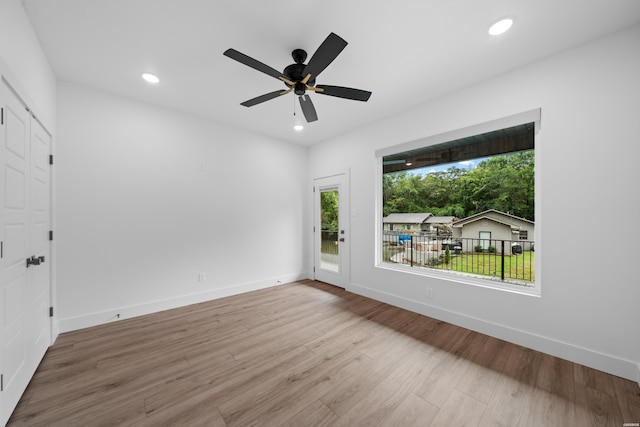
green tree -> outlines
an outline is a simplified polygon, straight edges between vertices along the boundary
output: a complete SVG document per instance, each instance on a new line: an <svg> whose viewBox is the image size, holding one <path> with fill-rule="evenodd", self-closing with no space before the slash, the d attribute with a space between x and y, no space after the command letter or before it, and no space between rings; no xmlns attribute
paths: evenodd
<svg viewBox="0 0 640 427"><path fill-rule="evenodd" d="M339 209L338 201L338 191L324 191L320 193L321 215L321 230L330 230L334 231L338 230L338 215Z"/></svg>
<svg viewBox="0 0 640 427"><path fill-rule="evenodd" d="M495 209L534 221L534 150L521 152L494 156L482 162L474 169L463 169L453 166L445 171L422 175L404 171L383 175L383 214L429 212L435 215L465 217L490 209Z"/></svg>

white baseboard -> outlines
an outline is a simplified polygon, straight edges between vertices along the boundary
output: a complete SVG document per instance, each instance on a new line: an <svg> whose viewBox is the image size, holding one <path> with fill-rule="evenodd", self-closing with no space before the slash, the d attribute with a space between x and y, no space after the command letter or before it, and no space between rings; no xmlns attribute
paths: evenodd
<svg viewBox="0 0 640 427"><path fill-rule="evenodd" d="M285 275L257 282L238 284L222 288L215 289L200 293L192 294L130 306L121 307L75 317L58 319L58 328L60 333L68 332L89 327L166 310L226 297L292 282L308 278L308 272Z"/></svg>
<svg viewBox="0 0 640 427"><path fill-rule="evenodd" d="M347 287L347 291L383 302L478 332L564 359L627 379L635 381L640 385L640 363L620 358L557 340L463 314L433 306L395 295L352 283Z"/></svg>

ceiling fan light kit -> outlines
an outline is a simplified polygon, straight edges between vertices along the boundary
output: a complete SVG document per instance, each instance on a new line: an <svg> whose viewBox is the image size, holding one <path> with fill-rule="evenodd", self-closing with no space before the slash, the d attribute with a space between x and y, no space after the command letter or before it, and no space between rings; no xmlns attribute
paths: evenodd
<svg viewBox="0 0 640 427"><path fill-rule="evenodd" d="M292 92L299 98L301 108L307 122L317 121L318 117L312 101L306 91L340 98L367 102L372 93L368 91L340 86L316 85L316 78L342 51L348 45L346 41L334 33L331 33L318 48L306 65L307 52L302 49L296 49L292 51L293 64L287 66L282 73L271 67L244 54L233 49L226 49L224 55L241 63L273 77L285 83L286 89L272 92L251 99L241 103L242 106L250 107Z"/></svg>

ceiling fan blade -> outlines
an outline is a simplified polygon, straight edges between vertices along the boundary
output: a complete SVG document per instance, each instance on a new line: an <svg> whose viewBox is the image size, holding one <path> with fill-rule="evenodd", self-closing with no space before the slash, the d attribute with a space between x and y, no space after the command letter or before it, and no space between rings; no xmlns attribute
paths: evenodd
<svg viewBox="0 0 640 427"><path fill-rule="evenodd" d="M273 77L281 80L286 81L286 77L280 72L271 67L244 54L233 49L227 49L224 53L224 55L241 63L250 67Z"/></svg>
<svg viewBox="0 0 640 427"><path fill-rule="evenodd" d="M310 97L306 95L299 96L300 105L304 115L307 122L313 122L318 120L317 114L314 106L312 102Z"/></svg>
<svg viewBox="0 0 640 427"><path fill-rule="evenodd" d="M351 88L338 86L322 85L317 85L315 89L321 89L316 91L316 93L347 99L362 101L366 102L372 94L371 92L358 89Z"/></svg>
<svg viewBox="0 0 640 427"><path fill-rule="evenodd" d="M291 88L290 90L280 90L265 94L241 103L240 105L242 105L246 107L250 107L264 102L275 98L288 93L291 92Z"/></svg>
<svg viewBox="0 0 640 427"><path fill-rule="evenodd" d="M310 76L314 79L335 59L348 44L346 41L334 33L330 33L330 35L326 38L313 55L306 66L302 74L304 76L312 75Z"/></svg>

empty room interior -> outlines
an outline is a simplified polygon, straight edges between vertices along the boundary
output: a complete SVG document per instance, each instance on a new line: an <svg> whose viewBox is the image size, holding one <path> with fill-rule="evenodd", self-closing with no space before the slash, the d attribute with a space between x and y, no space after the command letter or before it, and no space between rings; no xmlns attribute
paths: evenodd
<svg viewBox="0 0 640 427"><path fill-rule="evenodd" d="M640 259L633 230L640 211L640 5L638 0L584 1L471 1L324 2L165 0L0 0L0 120L2 211L0 235L0 426L180 425L235 426L259 425L516 426L640 426Z"/></svg>

